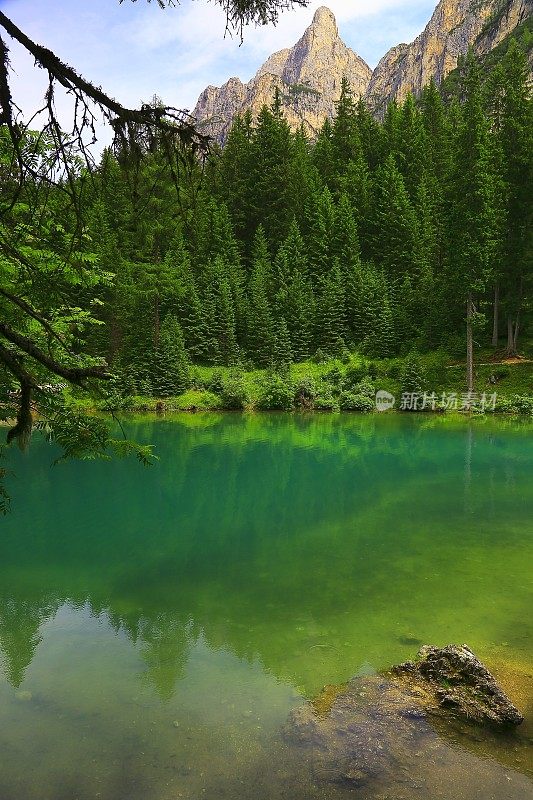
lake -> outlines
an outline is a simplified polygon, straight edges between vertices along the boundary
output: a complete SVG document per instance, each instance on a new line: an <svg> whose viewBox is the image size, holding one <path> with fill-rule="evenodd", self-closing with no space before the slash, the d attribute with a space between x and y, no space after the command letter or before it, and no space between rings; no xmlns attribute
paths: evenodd
<svg viewBox="0 0 533 800"><path fill-rule="evenodd" d="M28 453L10 455L12 512L0 522L0 800L126 800L324 798L511 800L533 797L533 726L532 685L533 441L531 423L509 420L456 420L426 415L278 415L200 414L128 421L130 436L154 443L160 461L147 469L135 462L73 462L51 467L55 449L36 437ZM465 642L486 662L527 718L515 735L436 731L434 752L424 747L362 787L323 783L285 741L282 731L290 713L325 686L378 671L415 656L421 643L441 645Z"/></svg>

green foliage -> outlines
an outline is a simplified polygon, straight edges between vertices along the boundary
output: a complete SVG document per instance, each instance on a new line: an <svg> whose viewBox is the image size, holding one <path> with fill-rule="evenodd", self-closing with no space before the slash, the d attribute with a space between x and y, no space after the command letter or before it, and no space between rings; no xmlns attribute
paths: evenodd
<svg viewBox="0 0 533 800"><path fill-rule="evenodd" d="M294 388L291 382L282 376L276 373L266 374L261 384L259 397L257 407L262 410L274 410L287 411L293 408Z"/></svg>
<svg viewBox="0 0 533 800"><path fill-rule="evenodd" d="M362 413L369 413L375 410L375 401L364 394L360 394L346 391L341 393L339 400L340 409L344 411L352 411Z"/></svg>
<svg viewBox="0 0 533 800"><path fill-rule="evenodd" d="M222 381L221 396L223 407L230 410L243 410L248 404L250 399L247 387L242 373L234 370L224 377Z"/></svg>
<svg viewBox="0 0 533 800"><path fill-rule="evenodd" d="M506 413L533 416L533 397L529 396L511 395L513 396L500 398L498 401L497 410Z"/></svg>
<svg viewBox="0 0 533 800"><path fill-rule="evenodd" d="M139 396L191 408L306 408L367 407L373 396L363 381L368 374L398 392L457 385L458 370L449 364L449 355L463 356L466 298L472 300L474 337L479 350L489 342L491 315L508 330L507 351L515 351L529 340L533 313L532 103L528 59L532 44L530 20L491 54L490 69L482 69L472 54L462 60L455 76L455 100L431 83L419 99L390 104L380 123L343 82L334 120L326 120L315 141L309 141L302 129L292 133L282 113L279 90L255 123L249 112L235 119L224 148L214 150L204 172L196 159L177 175L156 143L149 149L141 142L134 181L122 155L106 150L90 182L74 158L72 175L85 191L81 220L60 192L39 180L38 169L3 216L0 231L0 384L8 390L24 389L71 454L102 454L114 449L127 452L97 425L84 427L65 397L101 410L128 410ZM24 446L31 435L31 404L19 402L23 392L0 413L19 418L10 435ZM5 127L0 126L0 162L5 191L18 185L17 167ZM22 144L37 165L51 156L49 136L27 132ZM514 384L513 376L495 377L509 395L526 396L533 388L526 380ZM65 382L68 388L57 395L54 410L38 387ZM479 384L490 389L490 373L477 369ZM296 85L290 94L295 104L307 89ZM266 377L254 377L254 368L269 370Z"/></svg>
<svg viewBox="0 0 533 800"><path fill-rule="evenodd" d="M427 388L425 371L419 355L415 353L411 353L405 360L403 368L400 375L400 384L402 393L413 394L421 394Z"/></svg>

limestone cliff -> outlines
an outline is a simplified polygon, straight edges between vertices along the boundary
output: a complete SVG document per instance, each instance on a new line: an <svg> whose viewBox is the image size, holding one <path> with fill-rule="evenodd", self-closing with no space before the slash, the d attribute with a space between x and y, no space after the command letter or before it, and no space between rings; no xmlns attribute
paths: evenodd
<svg viewBox="0 0 533 800"><path fill-rule="evenodd" d="M193 114L204 130L223 142L233 117L249 108L255 118L263 105L272 103L275 87L279 87L282 95L284 113L291 127L295 129L302 123L311 136L315 135L326 117L333 117L335 110L335 103L339 98L341 81L344 76L348 79L356 96L364 95L372 74L370 67L355 53L344 44L339 35L335 18L329 9L322 7L316 11L312 23L294 47L274 53L258 71L250 83L244 84L237 78L232 78L220 88L208 86L200 96Z"/></svg>
<svg viewBox="0 0 533 800"><path fill-rule="evenodd" d="M471 45L478 54L485 54L495 47L522 22L533 13L533 0L441 0L425 30L410 44L401 44L393 48L383 57L374 71L366 93L366 99L379 114L393 98L401 102L410 91L417 95L433 76L438 84L457 66L458 57L467 53Z"/></svg>
<svg viewBox="0 0 533 800"><path fill-rule="evenodd" d="M410 44L401 44L391 49L381 60L373 73L366 63L340 39L334 14L324 6L317 10L312 23L294 47L272 54L247 85L234 76L220 88L208 86L200 96L193 114L204 131L223 143L235 115L249 109L256 118L263 105L271 105L276 86L281 90L284 113L293 130L302 124L311 137L315 136L326 117L333 118L343 76L348 79L356 97L362 94L378 116L392 99L402 101L409 91L417 95L432 77L439 83L457 66L458 57L465 54L471 45L478 54L486 54L492 50L533 12L533 0L441 0L425 30Z"/></svg>

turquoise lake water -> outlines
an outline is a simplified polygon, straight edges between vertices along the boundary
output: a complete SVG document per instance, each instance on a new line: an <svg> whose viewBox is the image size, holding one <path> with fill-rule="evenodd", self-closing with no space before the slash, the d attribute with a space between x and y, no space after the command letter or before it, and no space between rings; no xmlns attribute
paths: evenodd
<svg viewBox="0 0 533 800"><path fill-rule="evenodd" d="M350 797L509 800L532 797L532 700L533 426L523 421L447 421L438 416L276 415L201 414L128 422L132 437L154 443L160 461L147 469L134 462L74 462L53 467L54 449L36 438L27 454L10 454L12 510L0 523L0 800L140 800ZM450 736L446 766L416 752L401 788L365 787L325 786L301 772L279 735L291 710L330 685L412 658L422 642L441 645L466 642L493 670L527 718L519 733L508 738Z"/></svg>

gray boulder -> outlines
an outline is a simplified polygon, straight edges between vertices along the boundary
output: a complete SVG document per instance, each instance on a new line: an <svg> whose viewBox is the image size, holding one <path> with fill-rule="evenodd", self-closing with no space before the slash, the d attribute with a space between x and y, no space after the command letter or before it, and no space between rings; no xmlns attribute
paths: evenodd
<svg viewBox="0 0 533 800"><path fill-rule="evenodd" d="M419 650L417 661L410 661L393 668L392 675L404 679L410 687L417 687L434 699L435 707L431 710L460 715L479 724L488 724L500 726L518 726L523 720L523 716L499 686L490 672L479 660L467 645L458 646L451 645L441 648L426 645Z"/></svg>

